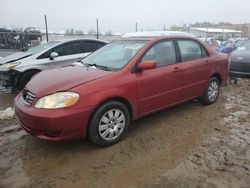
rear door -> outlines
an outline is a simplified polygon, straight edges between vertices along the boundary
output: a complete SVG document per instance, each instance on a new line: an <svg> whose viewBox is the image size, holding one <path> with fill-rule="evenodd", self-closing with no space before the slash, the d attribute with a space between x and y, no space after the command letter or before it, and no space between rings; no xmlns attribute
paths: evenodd
<svg viewBox="0 0 250 188"><path fill-rule="evenodd" d="M208 53L202 45L196 41L195 40L183 39L184 40L179 40L177 41L179 48L180 53L182 62L182 76L183 92L182 96L183 100L186 100L201 96L203 94L204 88L206 84L211 73L212 63L208 54Z"/></svg>
<svg viewBox="0 0 250 188"><path fill-rule="evenodd" d="M175 45L173 41L163 41L156 44L143 56L141 61L149 60L153 60L157 62L157 68L149 70L144 70L141 72L136 73L137 84L138 104L139 116L140 116L156 111L165 107L176 103L181 100L181 64L177 62L176 57Z"/></svg>

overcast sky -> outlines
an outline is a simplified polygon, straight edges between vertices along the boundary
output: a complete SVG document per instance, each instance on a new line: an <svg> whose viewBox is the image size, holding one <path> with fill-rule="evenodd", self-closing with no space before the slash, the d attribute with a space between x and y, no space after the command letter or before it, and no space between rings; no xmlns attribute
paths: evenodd
<svg viewBox="0 0 250 188"><path fill-rule="evenodd" d="M0 26L9 27L13 25L19 27L25 27L32 26L39 27L42 31L44 28L44 14L47 14L48 20L48 26L50 31L64 31L68 28L81 29L79 30L87 31L92 28L95 29L95 21L97 17L99 20L100 30L103 32L110 30L114 32L129 32L135 30L135 23L138 22L138 30L162 30L164 25L169 28L172 25L179 25L203 21L214 22L225 21L235 23L243 23L250 22L250 13L249 9L250 5L250 0L0 0Z"/></svg>

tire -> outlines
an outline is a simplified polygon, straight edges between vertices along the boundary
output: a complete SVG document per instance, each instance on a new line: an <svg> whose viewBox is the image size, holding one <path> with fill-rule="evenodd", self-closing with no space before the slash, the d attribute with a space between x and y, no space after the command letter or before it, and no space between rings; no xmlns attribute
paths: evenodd
<svg viewBox="0 0 250 188"><path fill-rule="evenodd" d="M231 76L229 82L231 84L237 84L238 81L236 77Z"/></svg>
<svg viewBox="0 0 250 188"><path fill-rule="evenodd" d="M202 97L200 99L201 104L205 105L209 105L215 103L219 95L220 86L220 82L219 81L216 77L212 77L208 82L208 83L204 91L204 93Z"/></svg>
<svg viewBox="0 0 250 188"><path fill-rule="evenodd" d="M128 110L126 106L122 103L118 101L111 101L104 104L97 109L92 117L88 127L87 133L88 137L89 140L96 145L102 147L106 147L114 144L120 141L120 140L126 131L129 125L130 119L130 115Z"/></svg>
<svg viewBox="0 0 250 188"><path fill-rule="evenodd" d="M17 89L19 90L23 90L25 86L35 74L36 74L40 71L33 70L29 70L31 71L26 72L22 75L21 76L18 82L18 84Z"/></svg>

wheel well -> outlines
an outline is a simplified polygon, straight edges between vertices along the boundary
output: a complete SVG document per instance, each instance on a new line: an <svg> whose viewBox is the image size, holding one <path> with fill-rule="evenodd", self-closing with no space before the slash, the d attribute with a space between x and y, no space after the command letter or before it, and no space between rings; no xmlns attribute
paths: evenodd
<svg viewBox="0 0 250 188"><path fill-rule="evenodd" d="M106 103L110 101L118 101L124 104L127 108L129 112L130 118L132 121L133 117L133 110L131 105L125 98L119 97L112 97L114 98L110 98L104 101L99 105L98 106L95 110L95 111L101 106Z"/></svg>
<svg viewBox="0 0 250 188"><path fill-rule="evenodd" d="M213 74L211 77L214 77L218 79L221 85L222 79L222 78L220 74L218 73Z"/></svg>
<svg viewBox="0 0 250 188"><path fill-rule="evenodd" d="M18 84L16 84L17 88L19 88L20 82L20 81L24 75L28 73L29 72L33 72L31 71L37 72L37 73L41 71L42 70L36 69L31 69L26 71L22 73L21 73L16 83Z"/></svg>
<svg viewBox="0 0 250 188"><path fill-rule="evenodd" d="M92 113L88 121L88 126L94 114L99 107L108 102L113 101L118 101L124 104L127 108L129 112L130 118L130 122L133 118L133 110L131 105L125 98L119 97L112 97L114 98L110 98L104 101L98 105Z"/></svg>

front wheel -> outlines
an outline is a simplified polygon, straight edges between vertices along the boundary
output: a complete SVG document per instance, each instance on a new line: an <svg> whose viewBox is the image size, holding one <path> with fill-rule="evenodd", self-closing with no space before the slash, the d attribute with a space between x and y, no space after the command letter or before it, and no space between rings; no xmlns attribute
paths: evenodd
<svg viewBox="0 0 250 188"><path fill-rule="evenodd" d="M212 77L209 81L206 87L203 95L200 99L201 103L205 105L209 105L215 103L217 99L219 94L220 84L220 83L216 77Z"/></svg>
<svg viewBox="0 0 250 188"><path fill-rule="evenodd" d="M111 101L104 104L100 107L97 109L92 118L88 127L88 138L95 144L99 146L104 147L112 145L118 142L121 138L125 132L128 127L130 120L129 112L126 106L122 103L118 101Z"/></svg>

